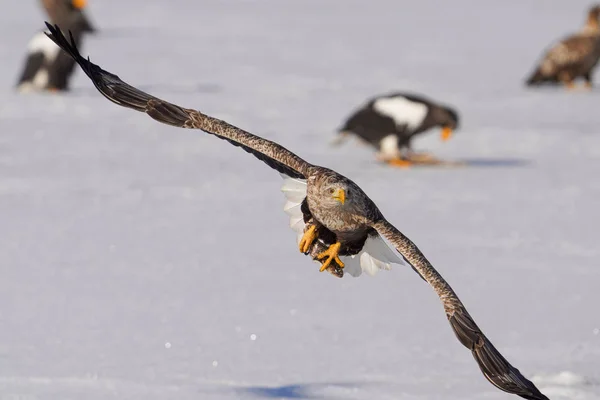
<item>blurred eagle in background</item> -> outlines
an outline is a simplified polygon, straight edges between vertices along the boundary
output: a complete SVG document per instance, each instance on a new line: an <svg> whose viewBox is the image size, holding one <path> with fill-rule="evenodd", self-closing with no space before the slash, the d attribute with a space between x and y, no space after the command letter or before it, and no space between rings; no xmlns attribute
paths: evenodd
<svg viewBox="0 0 600 400"><path fill-rule="evenodd" d="M61 91L68 90L69 80L74 71L75 62L55 45L41 30L30 41L27 48L27 56L20 76L17 83L17 90L21 92L46 91ZM50 19L63 30L72 32L75 42L80 45L84 34L96 31L84 12L87 0L41 0L40 2Z"/></svg>
<svg viewBox="0 0 600 400"><path fill-rule="evenodd" d="M440 127L442 140L448 140L459 123L459 115L455 110L447 106L439 104L423 96L407 93L395 92L376 96L367 100L363 105L350 115L339 129L333 144L339 144L352 135L357 137L377 150L377 160L396 166L408 166L412 164L435 164L440 161L428 154L413 152L412 141L415 136L423 133L433 128Z"/></svg>
<svg viewBox="0 0 600 400"><path fill-rule="evenodd" d="M583 78L587 87L592 88L592 73L600 58L600 5L595 5L589 9L585 25L581 31L561 41L548 50L533 73L526 82L529 87L546 83L557 84L563 84L570 88L574 88L574 81L578 78Z"/></svg>

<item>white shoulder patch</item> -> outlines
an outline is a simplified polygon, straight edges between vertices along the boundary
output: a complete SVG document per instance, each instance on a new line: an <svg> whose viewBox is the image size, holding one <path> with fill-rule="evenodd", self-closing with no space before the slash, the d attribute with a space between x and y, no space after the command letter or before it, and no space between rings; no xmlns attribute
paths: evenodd
<svg viewBox="0 0 600 400"><path fill-rule="evenodd" d="M56 58L60 51L60 48L50 39L46 36L44 32L39 32L31 39L28 45L28 53L34 53L39 52L43 53L47 61L52 62Z"/></svg>
<svg viewBox="0 0 600 400"><path fill-rule="evenodd" d="M304 232L305 222L304 224L303 215L301 209L301 205L307 193L307 184L305 180L293 178L283 174L280 174L284 181L281 189L287 200L283 210L290 216L290 226L297 234L297 242L299 242Z"/></svg>
<svg viewBox="0 0 600 400"><path fill-rule="evenodd" d="M397 126L406 126L411 131L416 130L423 122L428 112L428 107L423 103L411 101L401 96L395 97L378 98L373 104L373 109L378 112L393 119Z"/></svg>
<svg viewBox="0 0 600 400"><path fill-rule="evenodd" d="M364 272L372 276L376 274L379 270L390 270L392 264L407 265L399 253L398 253L387 244L380 235L368 237L361 251L356 256L344 256L339 258L345 263L344 271L354 277L358 277Z"/></svg>

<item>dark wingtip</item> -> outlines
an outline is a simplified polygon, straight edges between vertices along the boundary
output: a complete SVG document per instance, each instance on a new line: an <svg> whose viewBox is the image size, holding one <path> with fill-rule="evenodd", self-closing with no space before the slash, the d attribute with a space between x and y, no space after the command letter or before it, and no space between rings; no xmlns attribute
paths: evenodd
<svg viewBox="0 0 600 400"><path fill-rule="evenodd" d="M485 378L493 385L503 391L517 395L528 400L549 400L546 396L539 391L535 384L522 375L518 369L511 365L485 336L466 311L464 312L456 312L448 318L451 325L459 341L466 347L471 350L473 356Z"/></svg>
<svg viewBox="0 0 600 400"><path fill-rule="evenodd" d="M69 29L69 35L71 43L71 47L75 50L78 55L79 53L76 44L75 40L71 31Z"/></svg>
<svg viewBox="0 0 600 400"><path fill-rule="evenodd" d="M533 383L522 375L519 370L510 365L502 356L500 356L505 363L504 368L498 369L498 365L493 364L494 360L500 355L490 342L486 340L486 349L474 349L472 353L482 372L489 382L503 391L517 395L528 400L549 400Z"/></svg>
<svg viewBox="0 0 600 400"><path fill-rule="evenodd" d="M65 37L58 25L53 25L46 21L45 24L50 32L45 32L46 36L48 37L58 46L77 62L85 73L92 79L92 70L94 65L90 60L88 56L87 60L83 58L79 52L75 39L71 31L69 29L69 37L70 41Z"/></svg>

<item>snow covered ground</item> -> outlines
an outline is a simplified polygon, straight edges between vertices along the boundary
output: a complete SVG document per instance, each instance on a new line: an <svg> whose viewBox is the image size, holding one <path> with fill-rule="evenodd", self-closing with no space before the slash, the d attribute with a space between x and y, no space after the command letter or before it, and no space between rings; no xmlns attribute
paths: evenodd
<svg viewBox="0 0 600 400"><path fill-rule="evenodd" d="M11 89L20 70L27 41L41 25L43 15L33 1L11 2L0 15L0 322L0 400L83 399L207 400L218 399L510 399L485 381L468 351L455 339L435 294L408 268L355 279L319 274L316 265L298 252L285 213L278 174L235 147L198 131L178 130L112 104L100 96L79 70L70 95L18 95ZM82 53L132 84L182 105L197 108L285 145L311 162L332 167L355 180L377 202L387 218L414 240L460 295L478 324L505 356L552 399L600 400L600 292L599 288L600 92L526 91L521 83L549 42L580 27L589 2L575 0L550 6L546 0L487 2L473 0L373 1L91 0L89 13L101 32L83 43ZM327 145L339 123L367 97L391 90L413 90L457 107L464 123L453 141L442 144L433 132L416 144L444 157L478 161L475 168L402 170L375 165L371 150L352 143L333 150Z"/></svg>

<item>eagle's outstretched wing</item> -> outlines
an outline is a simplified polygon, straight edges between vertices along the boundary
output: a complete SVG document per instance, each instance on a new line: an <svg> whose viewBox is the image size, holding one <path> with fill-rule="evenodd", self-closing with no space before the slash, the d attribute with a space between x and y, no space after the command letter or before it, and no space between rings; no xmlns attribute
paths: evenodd
<svg viewBox="0 0 600 400"><path fill-rule="evenodd" d="M503 357L479 328L467 311L465 307L450 286L428 261L415 244L390 223L385 220L381 220L373 225L377 232L391 242L402 255L414 268L434 289L442 301L446 314L451 326L460 342L466 347L470 349L482 372L489 382L503 391L517 395L529 400L549 400L546 396L541 393L534 384L525 377Z"/></svg>
<svg viewBox="0 0 600 400"><path fill-rule="evenodd" d="M100 93L116 104L146 113L157 121L178 127L199 129L216 136L244 149L277 171L293 178L306 179L312 165L280 145L252 134L218 119L206 115L198 111L181 107L150 95L122 81L118 76L104 70L90 61L83 58L78 51L72 36L70 43L64 36L57 25L53 26L46 22L49 32L48 37L72 57L92 81Z"/></svg>

